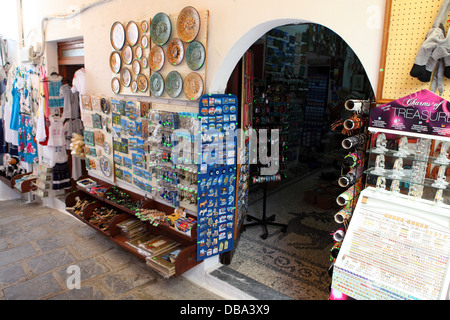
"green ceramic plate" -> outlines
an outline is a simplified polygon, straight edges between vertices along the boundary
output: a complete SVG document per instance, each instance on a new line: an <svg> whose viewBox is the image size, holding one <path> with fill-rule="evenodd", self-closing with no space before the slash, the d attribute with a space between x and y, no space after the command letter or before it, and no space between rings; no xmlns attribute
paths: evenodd
<svg viewBox="0 0 450 320"><path fill-rule="evenodd" d="M151 94L156 97L160 97L163 93L164 89L164 82L163 78L160 73L158 73L156 72L151 75L149 83L150 87Z"/></svg>
<svg viewBox="0 0 450 320"><path fill-rule="evenodd" d="M161 46L165 44L169 40L171 33L171 22L169 17L164 13L160 12L154 16L151 22L150 29L150 33L152 41L157 45Z"/></svg>
<svg viewBox="0 0 450 320"><path fill-rule="evenodd" d="M183 81L181 75L176 71L172 71L166 76L165 83L165 87L166 91L170 97L174 98L178 97L181 93L183 89Z"/></svg>
<svg viewBox="0 0 450 320"><path fill-rule="evenodd" d="M204 46L199 42L197 41L193 41L193 42L189 44L186 50L186 51L185 57L187 64L191 70L195 71L201 68L205 62L206 54Z"/></svg>

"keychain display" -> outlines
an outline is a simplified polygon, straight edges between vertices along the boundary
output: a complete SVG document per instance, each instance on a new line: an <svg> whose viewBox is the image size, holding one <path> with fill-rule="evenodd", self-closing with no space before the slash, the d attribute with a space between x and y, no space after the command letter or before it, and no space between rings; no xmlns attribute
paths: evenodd
<svg viewBox="0 0 450 320"><path fill-rule="evenodd" d="M216 94L218 95L204 95L200 98L199 109L199 117L201 121L201 145L200 149L201 159L198 165L199 172L198 179L198 194L197 229L198 242L197 247L197 261L234 249L236 198L236 151L237 143L235 133L237 125L237 111L238 101L236 96L232 95ZM227 139L230 135L234 140ZM219 148L221 143L224 148Z"/></svg>

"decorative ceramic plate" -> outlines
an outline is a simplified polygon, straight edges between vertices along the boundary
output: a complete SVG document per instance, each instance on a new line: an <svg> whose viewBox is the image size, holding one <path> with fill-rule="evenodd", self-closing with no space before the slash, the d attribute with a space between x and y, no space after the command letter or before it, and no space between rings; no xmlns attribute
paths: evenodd
<svg viewBox="0 0 450 320"><path fill-rule="evenodd" d="M145 92L147 90L148 86L148 81L145 75L143 74L139 74L136 81L137 81L137 84L138 88L141 92Z"/></svg>
<svg viewBox="0 0 450 320"><path fill-rule="evenodd" d="M115 22L112 26L110 33L110 37L111 43L114 49L117 50L121 50L123 46L125 43L125 30L123 25L119 22Z"/></svg>
<svg viewBox="0 0 450 320"><path fill-rule="evenodd" d="M186 50L186 56L185 56L187 64L190 69L195 71L201 68L205 62L206 54L204 46L201 43L197 41L193 41L193 42L189 44Z"/></svg>
<svg viewBox="0 0 450 320"><path fill-rule="evenodd" d="M184 57L184 47L183 42L179 39L174 39L169 42L167 49L167 55L169 63L170 63L175 66L180 64Z"/></svg>
<svg viewBox="0 0 450 320"><path fill-rule="evenodd" d="M165 59L164 57L164 53L163 49L159 46L153 46L151 50L149 56L149 62L150 68L154 71L158 71L163 67Z"/></svg>
<svg viewBox="0 0 450 320"><path fill-rule="evenodd" d="M133 52L131 46L127 44L128 45L125 45L123 50L122 51L122 59L124 63L128 65L132 62L133 56Z"/></svg>
<svg viewBox="0 0 450 320"><path fill-rule="evenodd" d="M105 114L109 114L110 110L110 106L108 100L104 98L101 98L100 105L101 105L101 109Z"/></svg>
<svg viewBox="0 0 450 320"><path fill-rule="evenodd" d="M140 42L143 49L144 47L144 49L148 47L148 38L145 34L143 37L142 35L141 42Z"/></svg>
<svg viewBox="0 0 450 320"><path fill-rule="evenodd" d="M184 84L183 89L185 96L190 100L198 100L201 96L203 94L204 86L203 80L201 76L197 73L196 72L192 72L186 76L184 80Z"/></svg>
<svg viewBox="0 0 450 320"><path fill-rule="evenodd" d="M157 45L161 46L167 43L170 37L171 33L171 22L169 17L164 13L160 12L154 16L151 22L150 27L150 35L153 42Z"/></svg>
<svg viewBox="0 0 450 320"><path fill-rule="evenodd" d="M117 94L120 92L121 86L119 78L115 77L116 78L113 78L111 83L112 91Z"/></svg>
<svg viewBox="0 0 450 320"><path fill-rule="evenodd" d="M108 142L104 142L103 146L104 152L108 155L109 155L111 151L110 146Z"/></svg>
<svg viewBox="0 0 450 320"><path fill-rule="evenodd" d="M143 50L142 47L138 46L137 48L136 46L135 54L138 59L140 59L141 58L143 54Z"/></svg>
<svg viewBox="0 0 450 320"><path fill-rule="evenodd" d="M143 57L141 60L141 64L143 69L147 68L148 66L148 62L147 58Z"/></svg>
<svg viewBox="0 0 450 320"><path fill-rule="evenodd" d="M135 59L134 61L133 59L132 65L132 69L134 74L137 75L140 73L141 66L139 60Z"/></svg>
<svg viewBox="0 0 450 320"><path fill-rule="evenodd" d="M133 21L131 21L127 24L126 29L126 33L127 43L131 45L132 46L136 45L139 39L139 28L137 24Z"/></svg>
<svg viewBox="0 0 450 320"><path fill-rule="evenodd" d="M121 74L121 84L125 87L129 87L131 83L132 78L130 70L127 68L122 68Z"/></svg>
<svg viewBox="0 0 450 320"><path fill-rule="evenodd" d="M141 30L144 34L145 33L148 31L148 26L149 26L147 21L145 20L141 22Z"/></svg>
<svg viewBox="0 0 450 320"><path fill-rule="evenodd" d="M110 177L112 172L111 167L110 161L109 160L106 156L102 156L100 160L100 165L102 173L107 177Z"/></svg>
<svg viewBox="0 0 450 320"><path fill-rule="evenodd" d="M121 69L122 59L121 61L120 53L116 51L115 51L111 53L110 58L110 66L113 73L119 73L120 69Z"/></svg>
<svg viewBox="0 0 450 320"><path fill-rule="evenodd" d="M138 88L136 80L133 80L131 83L130 88L131 86L131 91L134 93L136 93Z"/></svg>
<svg viewBox="0 0 450 320"><path fill-rule="evenodd" d="M199 14L195 8L188 6L183 9L179 14L177 20L177 31L179 36L182 41L186 42L190 42L194 40L197 36L200 29L200 18Z"/></svg>
<svg viewBox="0 0 450 320"><path fill-rule="evenodd" d="M163 94L164 90L164 80L160 73L157 72L152 74L149 81L151 94L156 97L160 97Z"/></svg>
<svg viewBox="0 0 450 320"><path fill-rule="evenodd" d="M178 97L181 93L183 89L183 81L181 75L176 71L172 71L167 74L167 75L164 83L166 92L167 92L170 97L174 98Z"/></svg>

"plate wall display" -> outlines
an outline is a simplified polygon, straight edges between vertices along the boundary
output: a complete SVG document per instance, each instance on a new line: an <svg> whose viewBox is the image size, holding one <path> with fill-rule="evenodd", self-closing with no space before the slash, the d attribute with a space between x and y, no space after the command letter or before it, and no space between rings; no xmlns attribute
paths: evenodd
<svg viewBox="0 0 450 320"><path fill-rule="evenodd" d="M106 156L102 156L100 160L100 165L102 173L107 177L111 176L112 171L111 169L111 165L109 160Z"/></svg>
<svg viewBox="0 0 450 320"><path fill-rule="evenodd" d="M188 66L191 70L195 71L199 69L203 66L205 62L206 54L204 46L199 42L197 41L193 41L187 47L185 56L186 62Z"/></svg>
<svg viewBox="0 0 450 320"><path fill-rule="evenodd" d="M118 51L113 51L110 56L110 66L113 73L119 73L121 68L122 62L120 54Z"/></svg>
<svg viewBox="0 0 450 320"><path fill-rule="evenodd" d="M126 29L126 35L127 43L132 46L136 45L139 39L139 28L137 24L133 21L131 21L127 24Z"/></svg>
<svg viewBox="0 0 450 320"><path fill-rule="evenodd" d="M104 114L109 114L110 110L110 105L107 99L105 98L101 98L100 105L101 105L101 109Z"/></svg>
<svg viewBox="0 0 450 320"><path fill-rule="evenodd" d="M111 43L114 49L117 50L121 50L125 43L125 29L123 25L119 22L115 22L111 27L110 36Z"/></svg>
<svg viewBox="0 0 450 320"><path fill-rule="evenodd" d="M137 75L140 73L141 69L141 65L139 61L140 60L135 59L134 61L133 59L132 65L132 69L134 74Z"/></svg>
<svg viewBox="0 0 450 320"><path fill-rule="evenodd" d="M128 65L131 64L131 63L133 59L133 51L130 45L126 44L128 45L125 45L122 51L122 59L124 63Z"/></svg>
<svg viewBox="0 0 450 320"><path fill-rule="evenodd" d="M162 12L160 12L154 16L151 22L150 27L150 35L153 42L157 45L162 46L167 43L170 37L171 33L171 23L170 19L168 15Z"/></svg>
<svg viewBox="0 0 450 320"><path fill-rule="evenodd" d="M140 74L137 76L137 80L136 80L139 91L144 92L147 90L148 86L148 82L147 78L144 74Z"/></svg>
<svg viewBox="0 0 450 320"><path fill-rule="evenodd" d="M129 87L131 83L132 78L131 73L129 69L124 67L121 72L121 84L125 87Z"/></svg>
<svg viewBox="0 0 450 320"><path fill-rule="evenodd" d="M178 97L181 93L183 89L183 80L180 74L176 71L172 71L168 73L164 82L166 92L167 92L170 97L174 98Z"/></svg>
<svg viewBox="0 0 450 320"><path fill-rule="evenodd" d="M118 94L120 92L121 86L119 78L115 77L112 80L111 84L112 90L114 93Z"/></svg>
<svg viewBox="0 0 450 320"><path fill-rule="evenodd" d="M163 94L164 90L164 80L161 74L157 72L151 75L149 82L150 90L153 96L158 97L159 97Z"/></svg>
<svg viewBox="0 0 450 320"><path fill-rule="evenodd" d="M194 7L188 6L181 10L178 16L177 21L177 29L178 35L182 41L187 42L192 42L197 36L199 32L200 28L200 17L198 12Z"/></svg>
<svg viewBox="0 0 450 320"><path fill-rule="evenodd" d="M179 39L175 38L170 41L167 48L167 58L170 64L174 65L175 66L180 64L184 57L184 47L183 42Z"/></svg>
<svg viewBox="0 0 450 320"><path fill-rule="evenodd" d="M183 86L183 90L186 97L190 100L197 100L202 96L204 89L204 85L202 77L197 73L196 72L192 72L186 76L184 80Z"/></svg>
<svg viewBox="0 0 450 320"><path fill-rule="evenodd" d="M150 51L149 58L149 62L150 68L154 71L159 71L163 67L165 60L164 52L162 48L159 46L154 46Z"/></svg>

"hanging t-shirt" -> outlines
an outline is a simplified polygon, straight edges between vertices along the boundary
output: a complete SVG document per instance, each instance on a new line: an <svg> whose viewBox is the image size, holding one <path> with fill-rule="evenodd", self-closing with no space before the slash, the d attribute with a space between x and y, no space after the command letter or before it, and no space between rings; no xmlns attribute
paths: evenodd
<svg viewBox="0 0 450 320"><path fill-rule="evenodd" d="M63 120L58 121L52 117L50 117L49 135L47 136L49 137L47 145L50 146L57 147L61 146L65 146L64 124Z"/></svg>
<svg viewBox="0 0 450 320"><path fill-rule="evenodd" d="M11 101L6 101L5 105L4 106L4 123L5 141L12 144L16 146L18 145L18 131L16 130L12 130L10 126L11 120L12 109L12 105Z"/></svg>
<svg viewBox="0 0 450 320"><path fill-rule="evenodd" d="M64 99L60 97L60 89L62 85L62 81L50 81L48 82L49 90L49 107L51 108L56 107L63 108L64 106Z"/></svg>

